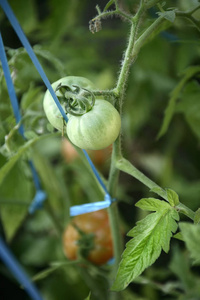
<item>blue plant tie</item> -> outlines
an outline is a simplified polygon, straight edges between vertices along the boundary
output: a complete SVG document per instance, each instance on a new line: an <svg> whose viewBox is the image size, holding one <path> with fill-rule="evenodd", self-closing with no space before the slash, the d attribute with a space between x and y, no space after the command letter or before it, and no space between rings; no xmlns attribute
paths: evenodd
<svg viewBox="0 0 200 300"><path fill-rule="evenodd" d="M95 211L97 211L103 209L108 208L115 199L111 199L110 195L109 194L105 194L105 196L104 201L94 202L95 203L90 203L79 205L74 206L70 207L70 216L74 216L83 214L88 213Z"/></svg>
<svg viewBox="0 0 200 300"><path fill-rule="evenodd" d="M32 161L29 161L29 164L31 169L34 182L34 184L36 188L36 190L40 190L41 189L40 182L37 172Z"/></svg>
<svg viewBox="0 0 200 300"><path fill-rule="evenodd" d="M0 236L0 258L10 270L18 281L26 291L29 295L31 299L36 300L42 300L42 299L39 293L33 283L29 280L27 276L21 267L18 262L9 249L4 242Z"/></svg>
<svg viewBox="0 0 200 300"><path fill-rule="evenodd" d="M42 208L43 207L43 203L46 199L47 197L46 193L42 190L38 190L37 189L36 194L30 206L29 207L29 213L32 214L37 210Z"/></svg>

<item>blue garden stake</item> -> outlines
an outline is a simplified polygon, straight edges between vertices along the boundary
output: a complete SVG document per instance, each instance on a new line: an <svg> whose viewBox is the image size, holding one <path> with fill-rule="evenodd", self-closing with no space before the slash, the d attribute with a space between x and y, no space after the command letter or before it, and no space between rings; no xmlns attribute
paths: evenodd
<svg viewBox="0 0 200 300"><path fill-rule="evenodd" d="M10 251L0 236L0 258L11 271L18 281L26 291L29 295L31 299L36 300L42 300L42 299L34 284L30 281L19 264L16 259Z"/></svg>

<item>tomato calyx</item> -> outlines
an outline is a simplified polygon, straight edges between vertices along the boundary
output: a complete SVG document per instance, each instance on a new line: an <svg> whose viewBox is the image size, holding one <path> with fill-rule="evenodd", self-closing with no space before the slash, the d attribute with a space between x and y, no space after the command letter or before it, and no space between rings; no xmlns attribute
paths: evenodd
<svg viewBox="0 0 200 300"><path fill-rule="evenodd" d="M86 233L79 228L75 223L72 223L72 225L78 232L80 237L77 241L77 245L79 246L78 253L78 257L80 257L86 259L87 259L88 255L89 255L90 251L94 249L94 233Z"/></svg>
<svg viewBox="0 0 200 300"><path fill-rule="evenodd" d="M93 93L89 90L76 85L69 86L65 84L60 83L57 87L55 91L60 93L56 93L58 98L63 102L64 102L66 111L68 113L75 116L81 116L83 115L92 109L95 103L95 97Z"/></svg>

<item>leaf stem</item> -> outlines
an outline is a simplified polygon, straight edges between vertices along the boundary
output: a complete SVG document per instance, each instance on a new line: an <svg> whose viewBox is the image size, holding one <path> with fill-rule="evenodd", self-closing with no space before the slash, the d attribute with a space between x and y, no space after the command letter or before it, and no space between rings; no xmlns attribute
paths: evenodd
<svg viewBox="0 0 200 300"><path fill-rule="evenodd" d="M179 212L185 215L189 218L194 221L195 213L196 212L194 212L189 208L182 203L180 202L178 206L175 207L179 210Z"/></svg>
<svg viewBox="0 0 200 300"><path fill-rule="evenodd" d="M127 160L125 158L121 158L121 159L117 161L116 166L118 169L132 176L137 179L145 185L151 189L158 188L156 191L157 194L167 201L168 201L167 194L165 190L163 189L157 184L146 176L134 166ZM184 203L179 202L179 203L176 207L177 210L188 217L192 220L194 220L195 214L192 210L183 204Z"/></svg>
<svg viewBox="0 0 200 300"><path fill-rule="evenodd" d="M127 160L125 158L121 158L121 159L117 161L116 166L118 169L132 176L137 179L145 185L150 189L157 188L155 187L159 188L158 192L157 193L164 199L168 201L167 197L167 193L162 189L161 190L160 186L146 176L134 166Z"/></svg>
<svg viewBox="0 0 200 300"><path fill-rule="evenodd" d="M143 45L144 45L146 41L155 30L161 25L163 21L167 21L162 14L161 16L156 19L146 30L143 34L141 34L139 38L136 40L134 48L132 54L132 56L136 56L140 50Z"/></svg>

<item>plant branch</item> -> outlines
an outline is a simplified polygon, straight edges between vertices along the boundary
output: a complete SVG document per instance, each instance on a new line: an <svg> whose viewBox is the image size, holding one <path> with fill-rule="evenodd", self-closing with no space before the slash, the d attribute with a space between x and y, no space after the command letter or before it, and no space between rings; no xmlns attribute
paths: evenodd
<svg viewBox="0 0 200 300"><path fill-rule="evenodd" d="M93 90L92 93L96 96L98 96L111 97L109 98L114 97L114 93L113 90Z"/></svg>
<svg viewBox="0 0 200 300"><path fill-rule="evenodd" d="M124 93L127 80L131 64L132 64L133 60L132 56L131 55L133 47L135 41L136 27L135 23L132 23L131 30L129 38L128 46L125 53L119 77L117 83L116 89L115 90L116 94L122 96ZM120 98L121 102L123 101Z"/></svg>
<svg viewBox="0 0 200 300"><path fill-rule="evenodd" d="M123 17L126 20L131 21L131 19L132 19L130 15L125 13L125 12L119 9L114 10L108 11L103 12L92 19L92 21L94 21L98 19L105 19L114 15Z"/></svg>
<svg viewBox="0 0 200 300"><path fill-rule="evenodd" d="M162 15L156 19L146 30L136 41L135 44L132 54L133 57L135 57L139 52L141 48L145 43L146 41L164 21L168 21L163 17L165 16Z"/></svg>
<svg viewBox="0 0 200 300"><path fill-rule="evenodd" d="M145 185L151 189L159 188L156 191L157 194L167 201L168 201L167 194L165 190L163 189L157 184L146 176L129 162L129 161L124 158L122 158L116 162L116 167L120 170L132 176L137 179ZM176 207L177 210L188 217L192 220L194 220L195 214L192 210L180 202L179 203Z"/></svg>
<svg viewBox="0 0 200 300"><path fill-rule="evenodd" d="M126 159L122 157L121 159L116 162L116 167L120 170L132 176L137 179L145 185L150 189L157 188L155 187L159 188L158 194L164 199L168 201L167 197L167 193L162 189L161 189L159 185L158 185L146 176L134 166L127 160Z"/></svg>

